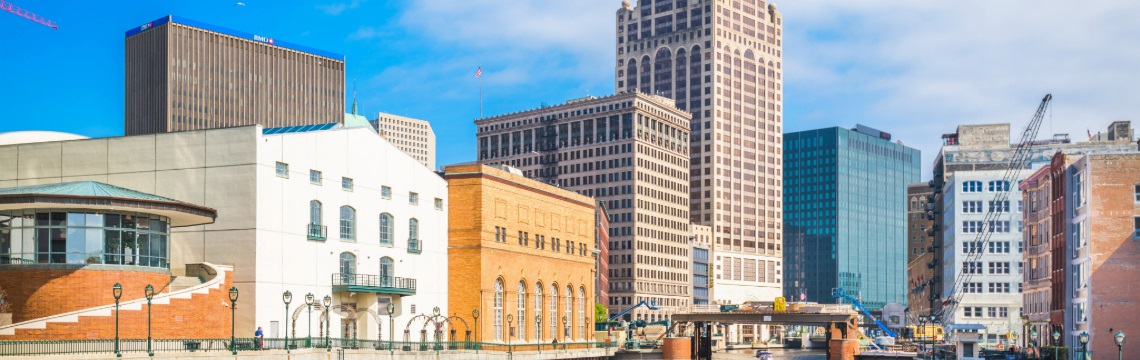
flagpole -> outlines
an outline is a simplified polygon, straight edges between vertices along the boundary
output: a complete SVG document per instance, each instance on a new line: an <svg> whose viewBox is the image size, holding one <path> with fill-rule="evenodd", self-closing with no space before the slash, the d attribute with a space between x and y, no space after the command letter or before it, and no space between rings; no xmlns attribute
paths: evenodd
<svg viewBox="0 0 1140 360"><path fill-rule="evenodd" d="M483 109L482 88L481 66L479 67L480 73L478 77L479 79L479 118L483 118Z"/></svg>

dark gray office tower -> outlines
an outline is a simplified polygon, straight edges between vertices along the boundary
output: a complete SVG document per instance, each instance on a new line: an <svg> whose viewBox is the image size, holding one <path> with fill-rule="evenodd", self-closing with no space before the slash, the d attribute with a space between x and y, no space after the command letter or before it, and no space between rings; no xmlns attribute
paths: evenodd
<svg viewBox="0 0 1140 360"><path fill-rule="evenodd" d="M861 301L868 309L878 309L890 302L907 303L907 185L920 180L920 151L891 141L889 134L860 125L851 130L834 127L785 134L784 158L785 284L784 291L787 298L823 303L836 303L831 294L832 288L842 287L848 295L861 297Z"/></svg>
<svg viewBox="0 0 1140 360"><path fill-rule="evenodd" d="M344 56L289 43L266 36L251 34L168 15L127 31L125 50L125 135L133 135L260 124L266 127L278 127L339 122L344 119Z"/></svg>

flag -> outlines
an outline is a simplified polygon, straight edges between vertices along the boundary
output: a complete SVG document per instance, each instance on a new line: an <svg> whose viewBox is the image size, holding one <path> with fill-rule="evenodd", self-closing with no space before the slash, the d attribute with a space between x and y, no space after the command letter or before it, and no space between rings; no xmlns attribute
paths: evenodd
<svg viewBox="0 0 1140 360"><path fill-rule="evenodd" d="M480 66L477 70L476 74L475 72L475 77L481 77L482 71Z"/></svg>
<svg viewBox="0 0 1140 360"><path fill-rule="evenodd" d="M1086 130L1088 135L1089 139L1092 139L1093 135L1091 134L1091 130L1088 129Z"/></svg>
<svg viewBox="0 0 1140 360"><path fill-rule="evenodd" d="M806 294L802 289L800 292L800 300L802 301L806 301Z"/></svg>

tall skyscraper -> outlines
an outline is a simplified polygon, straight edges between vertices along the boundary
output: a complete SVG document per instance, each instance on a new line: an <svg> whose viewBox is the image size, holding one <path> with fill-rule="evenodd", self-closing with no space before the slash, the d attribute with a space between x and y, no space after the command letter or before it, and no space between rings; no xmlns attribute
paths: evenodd
<svg viewBox="0 0 1140 360"><path fill-rule="evenodd" d="M706 0L639 0L636 9L626 0L616 14L616 92L640 91L674 99L678 108L691 113L690 172L691 222L712 227L714 251L720 256L741 262L743 266L780 262L782 258L782 50L782 18L776 7L761 0L716 1ZM736 303L758 299L770 300L781 294L780 276L770 278L750 277L734 280L714 277L714 303Z"/></svg>
<svg viewBox="0 0 1140 360"><path fill-rule="evenodd" d="M341 122L344 116L344 56L282 41L269 36L252 34L168 15L127 31L125 49L125 135L134 135L261 124L266 128Z"/></svg>
<svg viewBox="0 0 1140 360"><path fill-rule="evenodd" d="M430 169L435 169L436 147L436 137L429 121L395 115L380 112L375 120L370 120L370 124L384 137L390 141L395 146L422 163Z"/></svg>
<svg viewBox="0 0 1140 360"><path fill-rule="evenodd" d="M655 312L641 307L629 313L625 320L642 319L650 321L663 320L675 312L688 310L692 300L692 281L688 199L688 130L689 114L675 107L671 99L634 92L598 98L590 97L571 100L563 104L485 118L476 120L479 162L486 164L503 164L519 168L524 176L569 189L604 202L609 218L609 273L608 306L612 314L644 301L656 303L661 310Z"/></svg>
<svg viewBox="0 0 1140 360"><path fill-rule="evenodd" d="M804 293L808 302L834 303L838 300L831 296L832 288L843 287L845 293L862 298L863 306L877 310L887 303L907 301L907 185L920 180L920 151L890 141L891 135L860 125L851 130L836 127L785 134L784 162L786 166L784 214L785 228L785 253L784 292L788 298L801 299Z"/></svg>

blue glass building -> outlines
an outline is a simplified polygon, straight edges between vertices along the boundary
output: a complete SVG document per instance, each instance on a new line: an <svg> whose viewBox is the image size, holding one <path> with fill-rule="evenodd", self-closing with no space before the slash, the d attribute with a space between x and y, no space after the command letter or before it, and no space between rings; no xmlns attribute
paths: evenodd
<svg viewBox="0 0 1140 360"><path fill-rule="evenodd" d="M908 184L920 181L920 151L891 141L889 134L859 124L855 129L827 128L784 134L784 292L789 301L805 300L820 303L837 303L830 293L834 287L843 287L846 294L857 297L868 309L878 309L890 302L907 303L907 222L906 193Z"/></svg>

